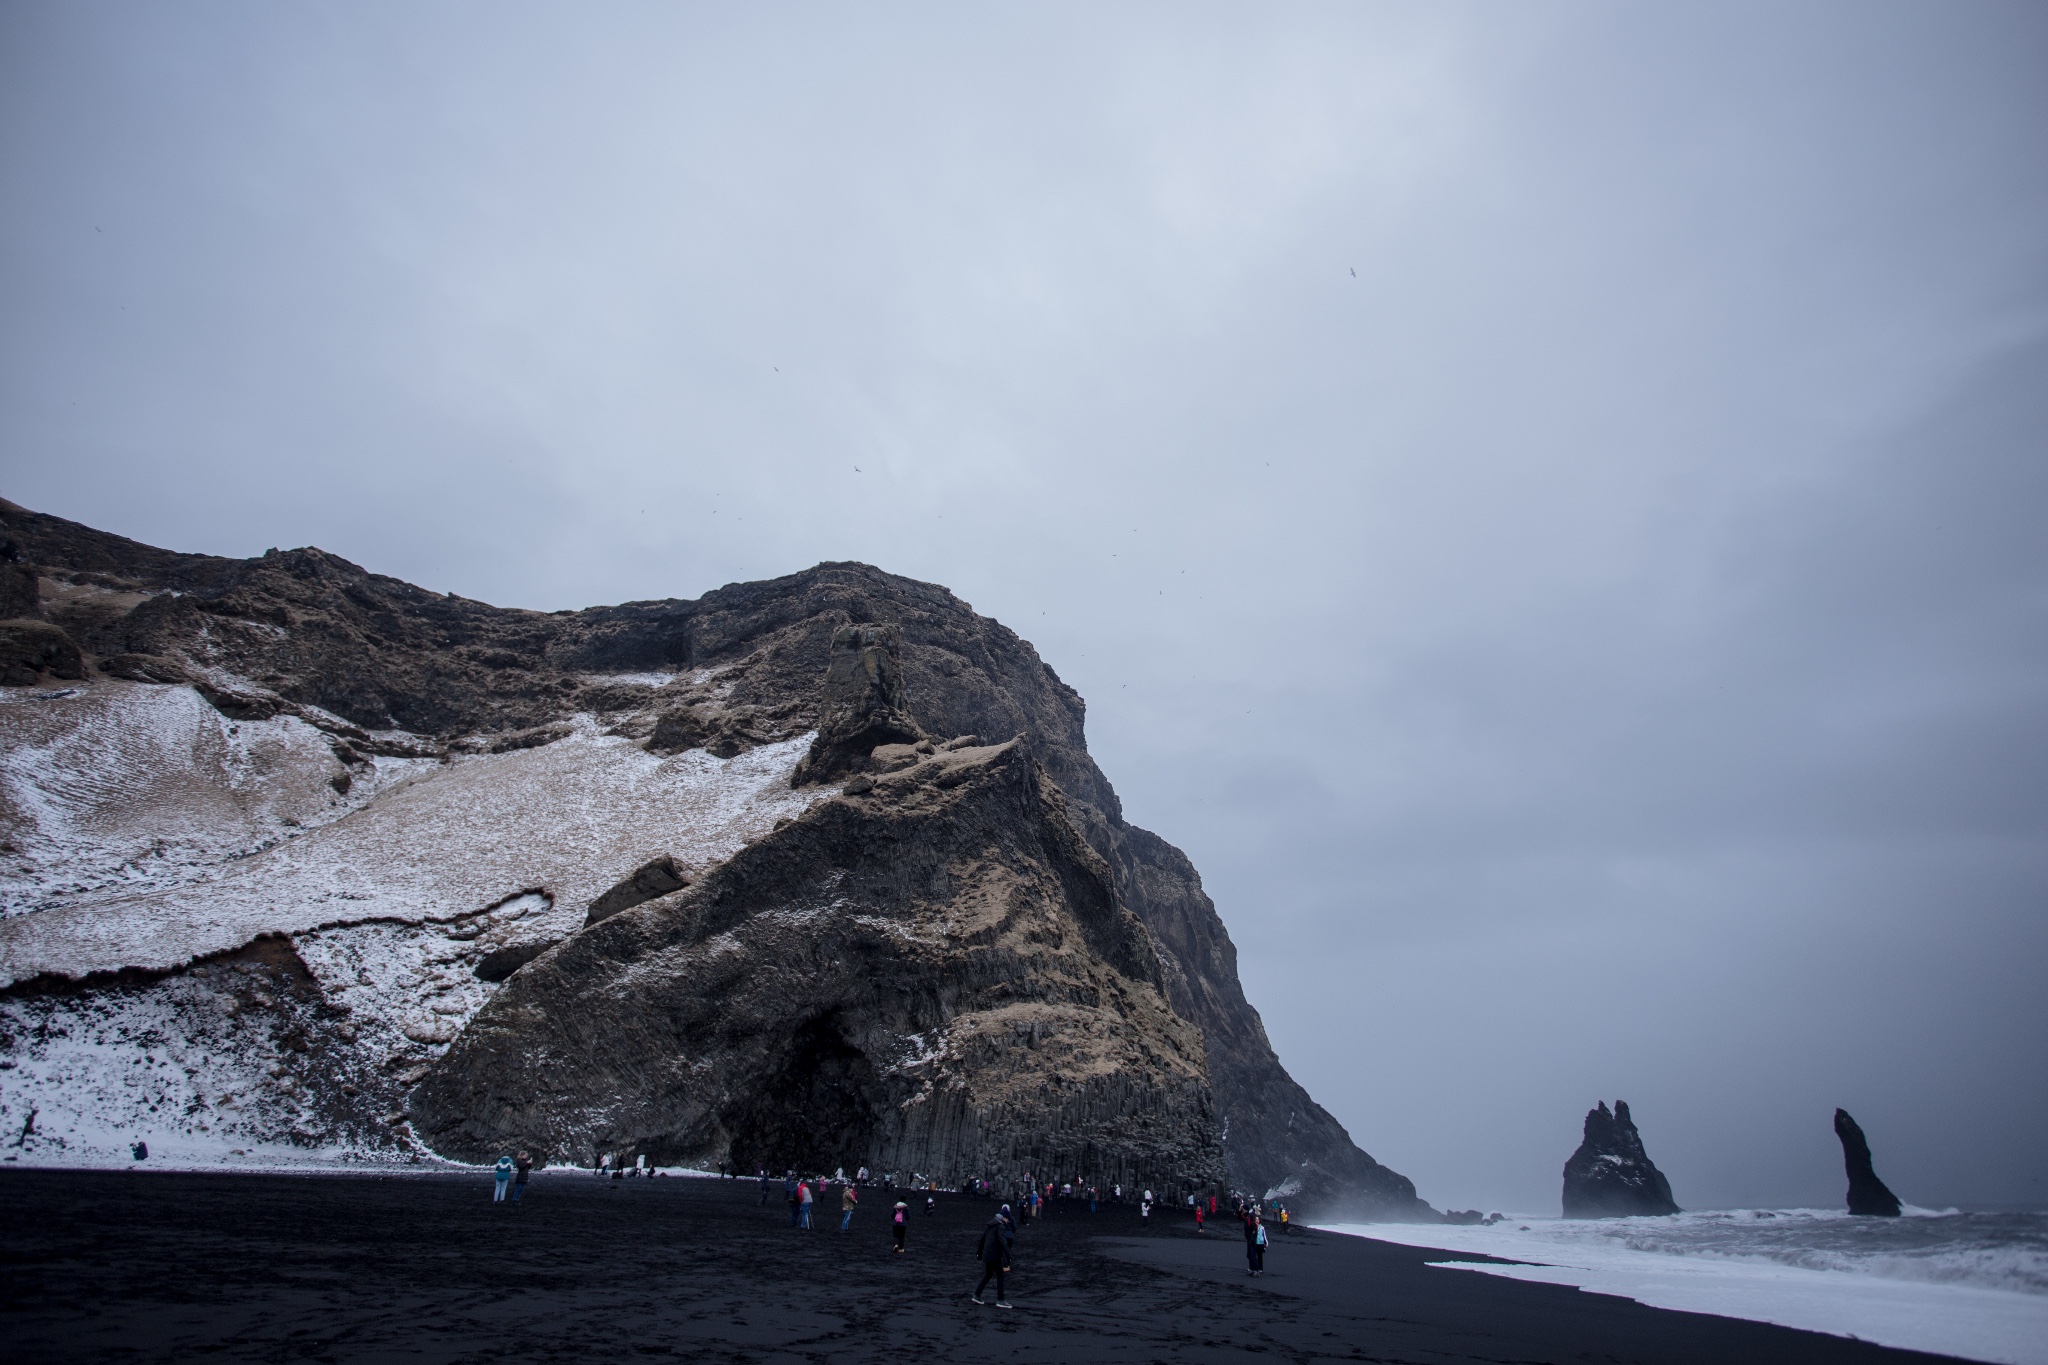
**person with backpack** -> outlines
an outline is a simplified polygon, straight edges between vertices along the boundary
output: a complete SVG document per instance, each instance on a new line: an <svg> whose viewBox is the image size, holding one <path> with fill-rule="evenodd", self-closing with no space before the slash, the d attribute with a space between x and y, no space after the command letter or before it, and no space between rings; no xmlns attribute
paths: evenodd
<svg viewBox="0 0 2048 1365"><path fill-rule="evenodd" d="M1255 1208L1244 1222L1248 1261L1248 1274L1258 1276L1263 1274L1263 1258L1268 1242L1268 1235L1260 1213Z"/></svg>
<svg viewBox="0 0 2048 1365"><path fill-rule="evenodd" d="M529 1152L523 1150L518 1153L514 1163L515 1176L512 1191L512 1202L520 1203L534 1164L533 1159Z"/></svg>
<svg viewBox="0 0 2048 1365"><path fill-rule="evenodd" d="M842 1221L840 1229L842 1233L848 1230L852 1215L856 1208L858 1200L857 1187L850 1183L843 1187L841 1196L842 1214Z"/></svg>
<svg viewBox="0 0 2048 1365"><path fill-rule="evenodd" d="M513 1174L513 1164L510 1156L501 1156L494 1169L494 1187L493 1202L505 1202L509 1183Z"/></svg>
<svg viewBox="0 0 2048 1365"><path fill-rule="evenodd" d="M898 1200L892 1209L892 1229L894 1241L894 1251L899 1254L905 1253L909 1210L906 1201Z"/></svg>
<svg viewBox="0 0 2048 1365"><path fill-rule="evenodd" d="M1009 1220L1009 1207L1005 1205L985 1226L977 1245L977 1253L985 1271L971 1298L975 1304L984 1304L982 1295L991 1278L996 1281L997 1297L995 1306L1006 1309L1011 1307L1005 1296L1005 1276L1010 1270L1010 1251L1014 1230Z"/></svg>

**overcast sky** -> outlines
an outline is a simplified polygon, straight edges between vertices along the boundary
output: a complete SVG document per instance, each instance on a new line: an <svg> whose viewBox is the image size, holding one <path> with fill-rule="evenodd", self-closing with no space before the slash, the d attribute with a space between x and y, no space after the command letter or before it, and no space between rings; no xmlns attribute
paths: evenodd
<svg viewBox="0 0 2048 1365"><path fill-rule="evenodd" d="M1880 1173L1912 1204L2048 1204L2048 36L2041 3L1286 6L61 5L5 0L0 29L0 493L33 507L176 549L242 556L309 543L434 589L544 610L701 591L843 558L938 582L1019 631L1089 700L1089 740L1135 820L1186 848L1208 880L1281 1058L1369 1149L1438 1204L1550 1212L1585 1109L1624 1097L1687 1207L1836 1203L1844 1186L1830 1113L1846 1105L1872 1136Z"/></svg>

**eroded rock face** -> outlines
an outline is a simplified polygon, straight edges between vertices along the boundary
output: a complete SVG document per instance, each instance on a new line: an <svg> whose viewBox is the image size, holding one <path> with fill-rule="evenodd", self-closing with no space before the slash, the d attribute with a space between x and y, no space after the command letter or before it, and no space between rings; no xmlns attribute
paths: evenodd
<svg viewBox="0 0 2048 1365"><path fill-rule="evenodd" d="M664 855L649 861L593 902L586 916L586 928L634 906L683 888L691 881L688 875L677 868L672 857Z"/></svg>
<svg viewBox="0 0 2048 1365"><path fill-rule="evenodd" d="M1847 1195L1848 1211L1853 1215L1899 1217L1902 1210L1901 1202L1875 1173L1869 1145L1861 1128L1845 1110L1838 1108L1834 1116L1834 1129L1843 1147L1846 1172L1849 1182Z"/></svg>
<svg viewBox="0 0 2048 1365"><path fill-rule="evenodd" d="M77 645L59 628L47 622L30 619L0 620L0 684L12 686L33 686L45 672L58 679L75 680L82 677L81 653Z"/></svg>
<svg viewBox="0 0 2048 1365"><path fill-rule="evenodd" d="M1282 1067L1237 979L1234 947L1192 864L1173 845L1124 821L1117 795L1086 749L1084 701L1021 638L943 589L856 564L830 563L766 582L731 585L701 596L552 613L513 610L420 589L311 548L239 560L169 552L0 501L0 534L12 542L20 573L39 578L38 612L81 645L89 668L138 683L190 687L228 717L293 716L321 729L358 776L369 756L411 760L542 742L580 714L658 754L710 753L722 759L819 729L827 734L806 777L834 769L850 791L891 780L872 766L927 762L920 736L1021 736L1062 797L1069 820L1108 867L1116 894L1148 931L1166 1003L1198 1030L1231 1184L1254 1193L1280 1193L1296 1210L1362 1217L1431 1217L1408 1180L1374 1162ZM517 985L546 965L505 956L479 970ZM609 934L639 909L591 929Z"/></svg>
<svg viewBox="0 0 2048 1365"><path fill-rule="evenodd" d="M1673 1200L1668 1180L1651 1162L1625 1102L1617 1101L1611 1113L1603 1101L1585 1117L1583 1142L1564 1167L1563 1212L1566 1218L1595 1218L1644 1215L1668 1215L1681 1211Z"/></svg>
<svg viewBox="0 0 2048 1365"><path fill-rule="evenodd" d="M875 778L865 795L830 799L710 873L700 885L619 913L526 966L482 1011L413 1095L413 1125L441 1152L480 1159L510 1144L587 1158L603 1150L708 1166L905 1169L959 1178L1032 1170L1131 1184L1226 1178L1201 1034L1166 1004L1149 935L1116 895L1112 871L1070 822L1064 798L1022 742L944 752Z"/></svg>
<svg viewBox="0 0 2048 1365"><path fill-rule="evenodd" d="M865 624L841 626L832 635L816 742L794 776L796 785L828 781L862 768L877 747L915 745L926 737L911 713L902 678L900 629L894 626Z"/></svg>

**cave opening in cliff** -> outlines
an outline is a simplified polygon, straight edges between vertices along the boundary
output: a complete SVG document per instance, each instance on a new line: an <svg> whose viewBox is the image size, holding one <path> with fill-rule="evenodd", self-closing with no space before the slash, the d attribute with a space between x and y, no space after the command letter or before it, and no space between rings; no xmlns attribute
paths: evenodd
<svg viewBox="0 0 2048 1365"><path fill-rule="evenodd" d="M730 1160L737 1170L829 1172L843 1165L850 1170L864 1162L877 1124L871 1097L878 1092L879 1079L866 1054L848 1040L839 1015L832 1013L813 1017L797 1028L772 1060L759 1089L726 1112L725 1125L730 1137Z"/></svg>

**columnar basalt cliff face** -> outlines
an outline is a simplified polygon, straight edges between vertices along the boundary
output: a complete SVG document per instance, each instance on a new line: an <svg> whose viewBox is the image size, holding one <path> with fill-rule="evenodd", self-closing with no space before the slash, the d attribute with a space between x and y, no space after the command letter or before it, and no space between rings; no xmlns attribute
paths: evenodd
<svg viewBox="0 0 2048 1365"><path fill-rule="evenodd" d="M369 1001L327 1033L302 1028L280 1066L323 1106L362 1109L361 1124L468 1152L514 1131L675 1153L766 1153L778 1141L760 1106L703 1078L746 1069L824 1113L829 1095L860 1092L836 1132L866 1132L901 1165L1053 1152L1094 1169L1208 1168L1212 1131L1236 1186L1355 1216L1430 1216L1407 1180L1372 1161L1283 1070L1237 980L1234 948L1192 865L1168 843L1131 825L1085 747L1083 701L1016 635L939 588L847 563L675 600L554 613L509 610L419 589L311 548L240 560L171 553L0 503L0 551L27 619L79 648L87 682L69 691L45 668L37 718L57 747L78 716L131 742L140 715L187 714L153 698L204 697L228 769L164 778L182 739L134 759L135 832L118 859L49 826L50 792L0 792L15 851L0 958L19 991L130 968L171 973L270 933L295 945L334 1002L386 981L355 938L413 935L378 999L416 990L371 1083L358 1076L346 1099L319 1095L322 1048L361 1050ZM487 1072L523 1029L616 1079L652 1067L661 1083L585 1094L562 1066L516 1068L575 1098L586 1118L546 1118ZM723 1044L708 1017L726 942L814 963L818 989L772 1020L772 995L746 995ZM965 861L890 911L880 900L897 830L924 829ZM146 814L197 783L235 821L150 855ZM242 749L259 739L299 806L256 809ZM868 909L824 911L817 888L835 874L868 888ZM828 965L828 940L869 969L903 978L900 996ZM994 936L939 948L916 937L971 920ZM911 1069L884 1034L939 1044L954 1048ZM686 1085L656 1035L687 1045L707 1070ZM914 747L925 737L981 737L943 757ZM661 1033L624 1020L640 1007L673 1011ZM989 813L1014 797L1018 830L998 833ZM484 809L504 836L462 826L458 812ZM815 941L790 926L800 906L819 911ZM715 905L740 919L697 940ZM1069 854L1048 854L1059 828L1078 834ZM894 1118L918 1094L928 1119ZM1089 924L1137 926L1106 941Z"/></svg>
<svg viewBox="0 0 2048 1365"><path fill-rule="evenodd" d="M1625 1102L1617 1101L1611 1113L1603 1101L1585 1117L1583 1142L1564 1167L1563 1211L1566 1218L1591 1218L1673 1214L1681 1211L1673 1200L1668 1180L1651 1162Z"/></svg>

